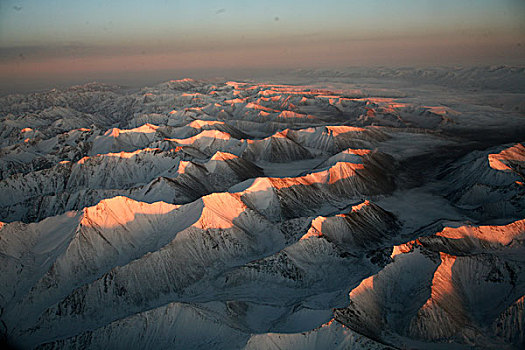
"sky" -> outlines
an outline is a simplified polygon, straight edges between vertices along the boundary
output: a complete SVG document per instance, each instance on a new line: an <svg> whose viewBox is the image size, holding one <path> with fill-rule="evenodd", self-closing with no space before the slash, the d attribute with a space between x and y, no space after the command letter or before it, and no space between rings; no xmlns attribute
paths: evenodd
<svg viewBox="0 0 525 350"><path fill-rule="evenodd" d="M263 1L229 0L225 1L205 0L195 1L155 0L142 1L132 0L0 0L0 81L29 86L38 81L42 83L110 77L120 79L163 72L174 74L201 74L224 71L318 67L322 68L370 65L436 65L523 64L525 60L525 0L341 0L303 1L295 0Z"/></svg>

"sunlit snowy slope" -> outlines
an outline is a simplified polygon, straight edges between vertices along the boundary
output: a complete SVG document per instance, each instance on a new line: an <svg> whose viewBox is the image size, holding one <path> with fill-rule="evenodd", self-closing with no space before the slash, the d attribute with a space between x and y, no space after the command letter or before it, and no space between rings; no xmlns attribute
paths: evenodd
<svg viewBox="0 0 525 350"><path fill-rule="evenodd" d="M368 69L341 71L301 70L262 82L174 80L138 90L94 83L67 89L0 97L0 339L16 349L363 349L414 348L418 349L481 348L521 349L525 344L525 69L513 67L488 67L471 69Z"/></svg>

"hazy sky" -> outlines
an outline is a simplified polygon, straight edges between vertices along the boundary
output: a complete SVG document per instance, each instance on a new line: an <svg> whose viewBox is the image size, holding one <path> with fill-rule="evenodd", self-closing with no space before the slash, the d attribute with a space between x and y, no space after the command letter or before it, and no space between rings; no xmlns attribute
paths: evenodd
<svg viewBox="0 0 525 350"><path fill-rule="evenodd" d="M310 1L291 0L265 1L233 0L225 1L203 0L185 1L163 0L104 0L0 0L0 79L43 79L49 76L71 76L141 72L164 70L249 69L263 68L332 67L359 65L519 64L525 60L525 0L334 0Z"/></svg>

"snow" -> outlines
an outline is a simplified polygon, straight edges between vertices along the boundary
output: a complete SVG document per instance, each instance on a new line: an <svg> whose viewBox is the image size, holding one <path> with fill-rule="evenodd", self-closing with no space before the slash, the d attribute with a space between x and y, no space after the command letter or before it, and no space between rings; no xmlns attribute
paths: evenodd
<svg viewBox="0 0 525 350"><path fill-rule="evenodd" d="M471 348L523 348L525 261L524 127L522 105L523 67L480 67L476 68L357 68L337 71L301 70L270 78L266 82L175 80L134 91L96 83L67 89L0 97L0 264L0 337L21 348L97 348L280 349Z"/></svg>
<svg viewBox="0 0 525 350"><path fill-rule="evenodd" d="M168 213L178 208L179 206L167 204L168 203L158 202L151 204L134 201L126 197L117 196L100 202L96 206L84 209L84 217L80 224L90 227L95 227L112 228L125 225L130 222L135 221L136 216L149 215L159 215Z"/></svg>

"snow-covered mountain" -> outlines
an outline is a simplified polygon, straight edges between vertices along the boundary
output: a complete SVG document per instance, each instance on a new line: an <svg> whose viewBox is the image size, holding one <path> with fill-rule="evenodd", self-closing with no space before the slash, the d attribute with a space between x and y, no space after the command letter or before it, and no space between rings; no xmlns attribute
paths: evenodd
<svg viewBox="0 0 525 350"><path fill-rule="evenodd" d="M475 85L488 97L498 78L510 84L523 83L523 69L493 68L466 70L390 70L326 72L318 70L294 72L295 85L278 82L174 80L135 91L97 83L34 94L4 96L0 100L0 340L17 348L144 349L249 349L520 348L524 347L525 243L525 118L521 112L489 101L482 105L460 81L487 75L487 83ZM409 79L417 81L418 90L405 85Z"/></svg>

